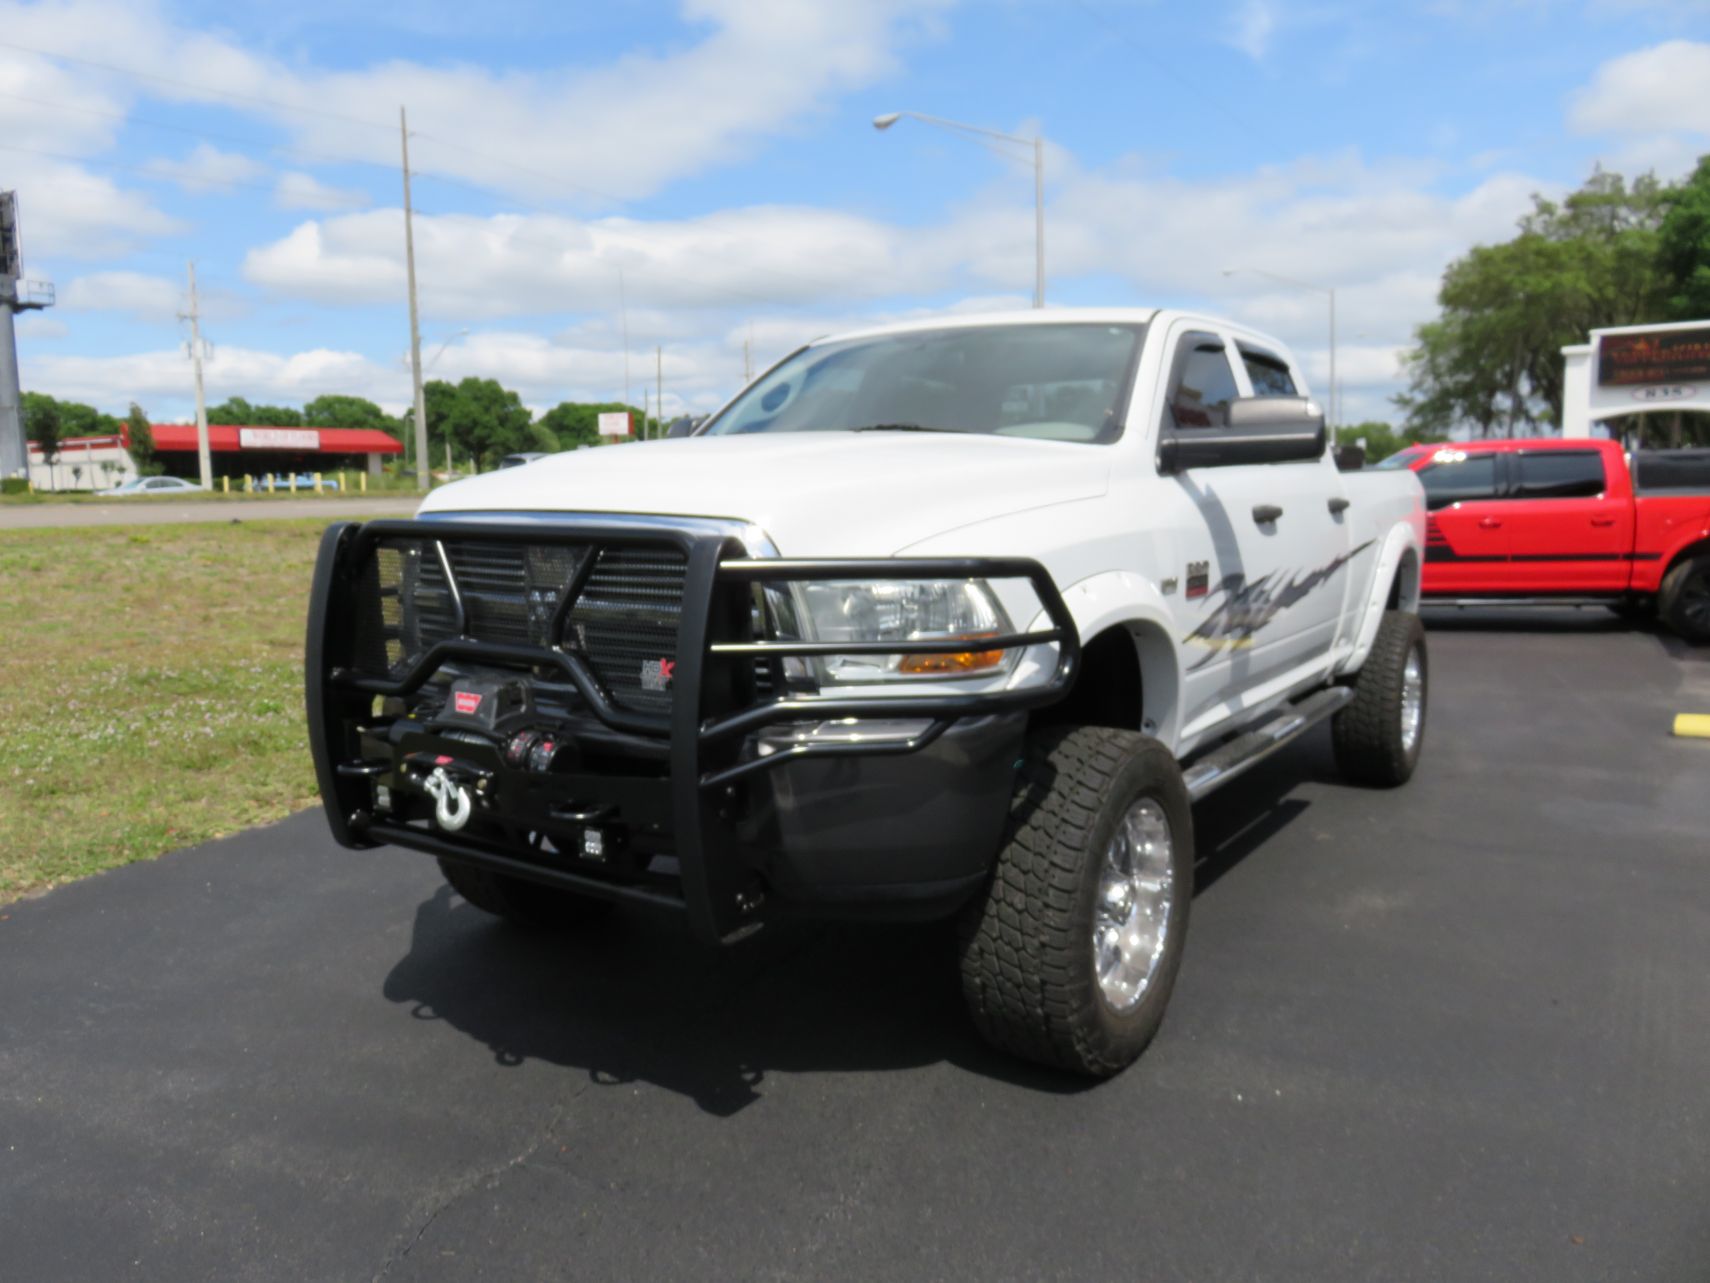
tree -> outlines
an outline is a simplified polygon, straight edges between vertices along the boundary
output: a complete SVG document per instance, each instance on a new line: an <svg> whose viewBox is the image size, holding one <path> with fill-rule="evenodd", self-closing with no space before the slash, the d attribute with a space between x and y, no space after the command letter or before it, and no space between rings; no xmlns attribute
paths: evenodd
<svg viewBox="0 0 1710 1283"><path fill-rule="evenodd" d="M250 403L242 397L231 397L207 410L208 422L230 425L298 427L303 425L303 414L294 408Z"/></svg>
<svg viewBox="0 0 1710 1283"><path fill-rule="evenodd" d="M1338 437L1343 443L1365 442L1365 459L1374 463L1390 456L1410 445L1421 443L1433 443L1447 439L1418 428L1406 428L1398 430L1388 423L1380 421L1367 421L1354 425L1344 425L1338 429Z"/></svg>
<svg viewBox="0 0 1710 1283"><path fill-rule="evenodd" d="M528 430L532 450L544 453L558 453L562 447L557 437L544 423L538 422L529 425Z"/></svg>
<svg viewBox="0 0 1710 1283"><path fill-rule="evenodd" d="M424 386L424 399L432 448L442 448L448 438L458 456L473 459L479 467L492 465L502 455L528 449L531 415L516 392L505 389L495 381L469 377L455 385L435 379Z"/></svg>
<svg viewBox="0 0 1710 1283"><path fill-rule="evenodd" d="M139 404L132 401L125 424L129 444L128 449L140 476L153 475L162 470L155 457L156 451L150 422L146 413Z"/></svg>
<svg viewBox="0 0 1710 1283"><path fill-rule="evenodd" d="M401 439L399 421L373 402L361 397L346 395L331 394L320 396L308 402L302 409L301 418L303 425L312 427L370 429L383 431L397 439Z"/></svg>
<svg viewBox="0 0 1710 1283"><path fill-rule="evenodd" d="M50 471L50 479L59 454L64 433L59 403L50 396L38 393L25 393L21 397L25 438L35 443Z"/></svg>
<svg viewBox="0 0 1710 1283"><path fill-rule="evenodd" d="M578 445L599 443L598 416L604 412L628 412L638 431L644 424L644 416L639 410L621 403L584 403L564 402L545 413L539 422L553 431L563 448L572 448Z"/></svg>
<svg viewBox="0 0 1710 1283"><path fill-rule="evenodd" d="M1669 193L1658 236L1658 259L1669 283L1668 314L1671 319L1684 321L1710 318L1710 154L1700 158L1693 175Z"/></svg>
<svg viewBox="0 0 1710 1283"><path fill-rule="evenodd" d="M1442 315L1416 329L1416 347L1403 359L1410 387L1397 401L1414 429L1437 432L1468 426L1479 435L1513 435L1546 429L1562 421L1562 346L1584 341L1590 329L1658 319L1665 314L1669 276L1659 260L1659 230L1671 193L1648 174L1629 186L1619 175L1598 171L1577 191L1559 203L1533 196L1533 211L1520 220L1518 236L1500 245L1476 247L1446 269L1438 299Z"/></svg>

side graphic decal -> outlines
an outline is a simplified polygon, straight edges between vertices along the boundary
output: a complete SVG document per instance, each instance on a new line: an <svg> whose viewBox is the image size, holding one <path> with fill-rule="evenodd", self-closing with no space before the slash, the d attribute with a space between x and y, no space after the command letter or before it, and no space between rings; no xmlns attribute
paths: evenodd
<svg viewBox="0 0 1710 1283"><path fill-rule="evenodd" d="M1283 612L1331 580L1340 569L1376 542L1370 539L1319 568L1303 572L1275 571L1249 583L1242 574L1227 575L1208 596L1212 600L1223 597L1210 613L1185 639L1183 643L1204 645L1209 652L1192 667L1202 667L1224 651L1251 646L1255 634Z"/></svg>

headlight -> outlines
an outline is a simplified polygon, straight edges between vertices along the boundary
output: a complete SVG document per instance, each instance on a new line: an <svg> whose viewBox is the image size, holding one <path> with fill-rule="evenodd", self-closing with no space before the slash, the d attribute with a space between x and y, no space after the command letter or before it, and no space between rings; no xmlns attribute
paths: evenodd
<svg viewBox="0 0 1710 1283"><path fill-rule="evenodd" d="M857 684L881 681L988 676L1010 670L1019 658L1019 650L980 649L978 641L1014 631L1011 622L989 587L981 581L894 581L866 583L842 581L803 581L792 586L790 602L773 611L777 635L822 642L905 642L921 640L967 640L969 648L946 653L911 653L821 656L811 662L815 674L822 683Z"/></svg>

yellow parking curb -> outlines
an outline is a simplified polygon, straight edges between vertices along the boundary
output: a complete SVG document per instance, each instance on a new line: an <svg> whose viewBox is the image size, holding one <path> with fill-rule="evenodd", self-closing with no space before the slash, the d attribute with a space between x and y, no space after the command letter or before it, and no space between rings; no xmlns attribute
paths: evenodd
<svg viewBox="0 0 1710 1283"><path fill-rule="evenodd" d="M1683 713L1676 716L1673 726L1674 735L1684 737L1710 738L1710 714L1689 714Z"/></svg>

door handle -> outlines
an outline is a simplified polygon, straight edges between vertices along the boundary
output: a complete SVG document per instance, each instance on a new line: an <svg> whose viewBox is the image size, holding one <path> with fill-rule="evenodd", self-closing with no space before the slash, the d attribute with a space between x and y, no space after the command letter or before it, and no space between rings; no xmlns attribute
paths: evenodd
<svg viewBox="0 0 1710 1283"><path fill-rule="evenodd" d="M1612 517L1591 517L1591 525L1598 527L1609 527L1616 524L1616 518Z"/></svg>
<svg viewBox="0 0 1710 1283"><path fill-rule="evenodd" d="M1487 517L1480 520L1478 523L1479 528L1483 529L1492 530L1500 528L1502 524L1501 521L1495 518Z"/></svg>
<svg viewBox="0 0 1710 1283"><path fill-rule="evenodd" d="M1329 512L1333 515L1338 515L1345 511L1351 506L1351 502L1348 498L1338 496L1329 498L1327 505Z"/></svg>
<svg viewBox="0 0 1710 1283"><path fill-rule="evenodd" d="M1271 504L1262 504L1253 506L1252 513L1254 521L1258 524L1263 525L1273 523L1283 515L1283 509L1279 506Z"/></svg>

